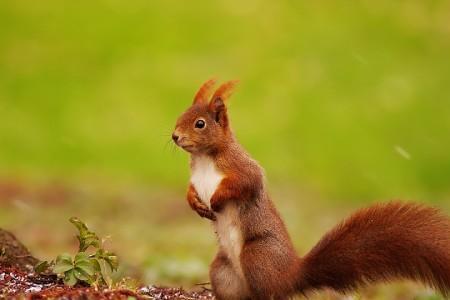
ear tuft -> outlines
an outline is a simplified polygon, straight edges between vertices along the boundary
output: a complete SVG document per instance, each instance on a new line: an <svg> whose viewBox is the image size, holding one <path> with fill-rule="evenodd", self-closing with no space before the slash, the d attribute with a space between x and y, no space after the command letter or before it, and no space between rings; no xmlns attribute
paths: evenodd
<svg viewBox="0 0 450 300"><path fill-rule="evenodd" d="M202 103L208 103L208 100L212 92L212 90L216 83L216 80L214 79L210 79L204 83L203 84L200 88L196 94L194 98L193 104Z"/></svg>
<svg viewBox="0 0 450 300"><path fill-rule="evenodd" d="M229 124L227 110L225 102L231 95L235 87L238 82L237 80L232 80L234 81L229 81L222 84L216 91L213 95L209 103L209 109L212 114L215 121L220 124L224 129L229 127L228 122Z"/></svg>
<svg viewBox="0 0 450 300"><path fill-rule="evenodd" d="M238 82L238 80L232 80L222 84L216 91L211 99L211 102L213 102L218 98L225 102L232 94Z"/></svg>

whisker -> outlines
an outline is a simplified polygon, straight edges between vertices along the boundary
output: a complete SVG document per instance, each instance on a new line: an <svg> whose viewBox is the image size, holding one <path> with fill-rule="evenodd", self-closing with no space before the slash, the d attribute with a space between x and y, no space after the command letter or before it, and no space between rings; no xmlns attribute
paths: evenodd
<svg viewBox="0 0 450 300"><path fill-rule="evenodd" d="M168 139L165 144L163 149L164 153L167 149L167 146L170 145L168 144L172 142L171 139Z"/></svg>
<svg viewBox="0 0 450 300"><path fill-rule="evenodd" d="M175 155L176 155L181 152L177 151L180 149L174 144L172 144L172 154Z"/></svg>

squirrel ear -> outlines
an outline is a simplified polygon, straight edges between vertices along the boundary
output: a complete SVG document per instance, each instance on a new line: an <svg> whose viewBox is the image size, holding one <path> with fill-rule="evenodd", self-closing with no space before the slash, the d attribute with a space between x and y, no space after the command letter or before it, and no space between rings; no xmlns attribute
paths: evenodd
<svg viewBox="0 0 450 300"><path fill-rule="evenodd" d="M208 100L212 92L212 90L215 84L216 84L216 80L214 79L210 79L204 83L203 84L200 88L196 94L194 98L193 104L202 103L208 103Z"/></svg>
<svg viewBox="0 0 450 300"><path fill-rule="evenodd" d="M227 127L228 126L228 122L227 109L224 102L223 102L222 98L218 97L212 99L209 105L209 111L211 112L213 119L223 127Z"/></svg>
<svg viewBox="0 0 450 300"><path fill-rule="evenodd" d="M223 84L217 89L212 98L209 104L209 110L212 112L214 120L218 123L223 127L228 127L228 119L226 106L224 101L225 101L230 97L232 93L234 88L238 81L234 80L235 81L229 81Z"/></svg>
<svg viewBox="0 0 450 300"><path fill-rule="evenodd" d="M211 103L217 98L219 98L223 100L221 101L226 101L232 94L236 85L237 85L238 81L239 80L232 80L222 84L216 91L214 94L211 99Z"/></svg>

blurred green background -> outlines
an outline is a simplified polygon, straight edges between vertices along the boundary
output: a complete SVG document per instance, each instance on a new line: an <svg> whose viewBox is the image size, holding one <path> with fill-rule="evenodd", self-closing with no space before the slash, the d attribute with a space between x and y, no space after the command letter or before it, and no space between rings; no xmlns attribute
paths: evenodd
<svg viewBox="0 0 450 300"><path fill-rule="evenodd" d="M450 2L446 1L227 1L55 1L0 1L0 227L11 229L40 257L49 258L74 245L73 230L67 220L73 214L84 220L102 235L111 235L111 246L122 259L124 273L139 277L146 283L189 284L207 281L207 268L216 248L212 228L190 211L183 197L189 176L188 155L173 147L169 138L176 119L187 107L200 84L208 78L240 79L240 85L230 102L232 125L240 141L266 169L270 189L300 252L306 252L328 228L355 208L377 201L400 198L434 204L450 213ZM369 290L370 297L427 293L422 289L389 286Z"/></svg>

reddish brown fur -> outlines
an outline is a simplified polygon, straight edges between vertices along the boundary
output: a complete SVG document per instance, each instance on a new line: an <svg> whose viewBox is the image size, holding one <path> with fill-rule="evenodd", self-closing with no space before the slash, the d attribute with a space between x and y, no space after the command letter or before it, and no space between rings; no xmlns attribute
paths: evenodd
<svg viewBox="0 0 450 300"><path fill-rule="evenodd" d="M187 199L189 204L191 208L195 211L202 217L207 218L211 220L215 220L215 217L211 210L199 199L197 192L193 186L194 185L190 184L187 193Z"/></svg>
<svg viewBox="0 0 450 300"><path fill-rule="evenodd" d="M212 90L215 84L216 84L216 80L214 79L210 79L203 84L196 94L194 98L193 104L206 103L209 101L209 97L211 96Z"/></svg>
<svg viewBox="0 0 450 300"><path fill-rule="evenodd" d="M265 188L263 170L238 143L230 130L225 101L235 83L227 83L219 88L209 102L197 102L178 119L175 132L179 138L176 143L191 154L192 158L203 156L209 157L223 177L210 200L211 210L201 201L194 187L190 185L187 196L190 206L202 216L211 219L217 227L228 211L235 212L238 217L230 219L233 226L238 226L242 241L238 265L234 264L232 253L228 253L229 249L221 247L210 268L211 283L218 299L284 299L296 293L305 293L327 287L342 292L351 291L363 284L402 278L420 281L439 290L444 296L450 292L450 220L434 209L414 204L391 203L376 205L358 212L326 234L316 246L303 258L298 257L286 229ZM195 128L194 124L201 117L207 124L205 128Z"/></svg>
<svg viewBox="0 0 450 300"><path fill-rule="evenodd" d="M215 92L211 99L214 100L218 98L219 98L223 101L226 101L232 94L238 82L237 80L234 80L226 82L219 87Z"/></svg>
<svg viewBox="0 0 450 300"><path fill-rule="evenodd" d="M313 249L303 258L300 269L301 273L300 290L305 291L327 287L344 292L353 290L362 284L404 278L419 281L437 289L444 295L448 295L450 288L450 223L448 218L444 216L436 209L416 204L408 204L396 202L385 204L378 204L359 211L327 233Z"/></svg>

